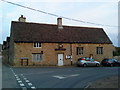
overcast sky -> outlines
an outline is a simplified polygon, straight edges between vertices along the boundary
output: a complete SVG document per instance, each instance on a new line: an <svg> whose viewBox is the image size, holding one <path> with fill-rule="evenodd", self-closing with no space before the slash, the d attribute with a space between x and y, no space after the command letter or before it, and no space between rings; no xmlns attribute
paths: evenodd
<svg viewBox="0 0 120 90"><path fill-rule="evenodd" d="M60 16L62 16L74 19L81 20L88 22L92 22L92 23L108 25L114 26L118 26L118 2L119 0L80 0L59 0L6 0L8 1L20 4L26 6L43 11L59 15ZM26 18L28 23L29 22L43 23L52 24L56 24L57 22L57 17L56 17L38 12L30 10L17 6L6 3L1 1L0 6L1 10L0 11L0 35L1 35L0 39L0 43L2 43L4 39L5 41L7 36L10 36L10 33L11 21L18 21L19 16L24 15ZM63 24L66 25L78 26L91 27L98 27L103 28L115 46L118 46L118 27L99 26L97 25L84 23L80 22L76 22L71 20L67 20L63 18Z"/></svg>

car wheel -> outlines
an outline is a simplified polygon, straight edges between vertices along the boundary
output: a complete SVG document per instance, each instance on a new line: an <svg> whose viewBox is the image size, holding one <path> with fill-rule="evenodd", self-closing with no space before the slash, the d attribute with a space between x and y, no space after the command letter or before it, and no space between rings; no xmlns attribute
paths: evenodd
<svg viewBox="0 0 120 90"><path fill-rule="evenodd" d="M83 67L86 67L87 65L88 64L83 64Z"/></svg>
<svg viewBox="0 0 120 90"><path fill-rule="evenodd" d="M100 66L98 63L96 65L97 67Z"/></svg>

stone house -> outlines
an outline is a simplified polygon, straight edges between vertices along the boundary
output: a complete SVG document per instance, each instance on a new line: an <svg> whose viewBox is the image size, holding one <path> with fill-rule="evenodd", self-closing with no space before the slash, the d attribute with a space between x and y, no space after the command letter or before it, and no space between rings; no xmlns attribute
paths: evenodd
<svg viewBox="0 0 120 90"><path fill-rule="evenodd" d="M100 61L105 58L112 58L113 56L114 46L113 46L111 41L104 31L103 28L83 27L73 26L68 26L62 25L62 18L58 18L57 21L57 25L52 24L34 23L30 22L26 22L26 18L22 16L19 19L19 21L12 21L11 24L11 30L8 54L8 63L15 66L27 65L32 66L32 65L47 66L58 66L75 65L77 61L78 58L83 57L91 57L95 59L96 60ZM4 48L3 52L5 50ZM5 45L4 43L3 46Z"/></svg>

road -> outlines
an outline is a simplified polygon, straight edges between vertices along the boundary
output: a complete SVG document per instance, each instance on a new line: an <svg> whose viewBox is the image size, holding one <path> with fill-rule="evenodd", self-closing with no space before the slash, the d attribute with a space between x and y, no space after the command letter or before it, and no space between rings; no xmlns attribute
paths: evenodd
<svg viewBox="0 0 120 90"><path fill-rule="evenodd" d="M117 77L119 73L118 72L119 68L117 67L85 67L87 68L81 67L11 67L3 65L3 88L33 88L31 89L40 88L85 88L85 86L89 84L89 83L98 79L106 77L111 76L117 75Z"/></svg>

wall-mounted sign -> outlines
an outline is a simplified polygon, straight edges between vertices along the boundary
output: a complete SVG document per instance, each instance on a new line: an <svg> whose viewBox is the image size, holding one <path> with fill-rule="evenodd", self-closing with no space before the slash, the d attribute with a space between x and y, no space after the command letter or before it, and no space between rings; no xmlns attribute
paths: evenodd
<svg viewBox="0 0 120 90"><path fill-rule="evenodd" d="M73 57L70 55L66 55L66 59L71 59Z"/></svg>

